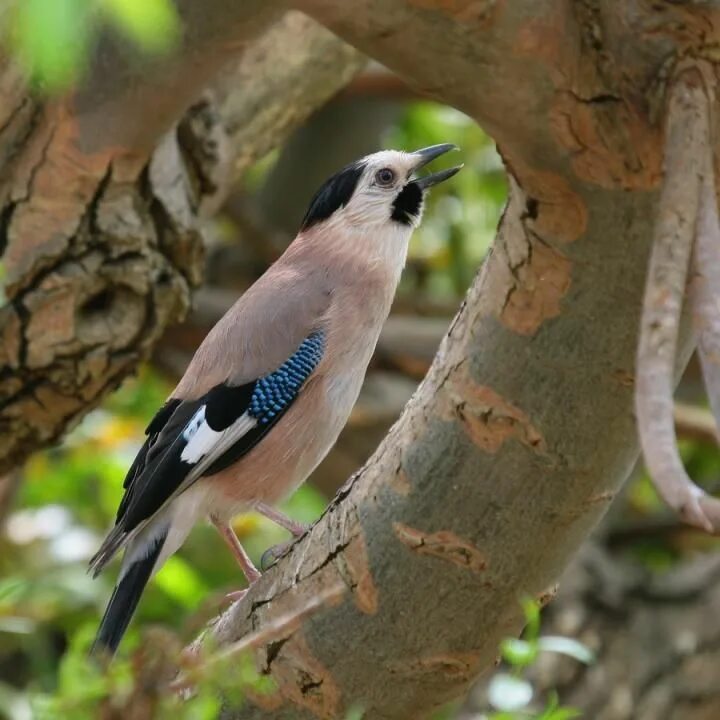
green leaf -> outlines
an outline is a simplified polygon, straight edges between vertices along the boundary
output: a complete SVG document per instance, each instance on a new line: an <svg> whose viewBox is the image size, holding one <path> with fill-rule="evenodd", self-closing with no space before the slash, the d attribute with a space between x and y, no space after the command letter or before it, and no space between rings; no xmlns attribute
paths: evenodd
<svg viewBox="0 0 720 720"><path fill-rule="evenodd" d="M491 705L495 708L502 711L514 711L526 707L532 698L533 694L533 689L529 682L525 680L501 673L493 677L489 685L488 692L488 698Z"/></svg>
<svg viewBox="0 0 720 720"><path fill-rule="evenodd" d="M538 640L539 650L563 654L571 657L585 664L592 664L595 660L595 655L588 647L575 639L561 636L545 636Z"/></svg>
<svg viewBox="0 0 720 720"><path fill-rule="evenodd" d="M175 717L187 718L187 720L215 720L221 715L222 705L222 700L218 695L210 692L198 692L187 700L185 700L181 706L172 708Z"/></svg>
<svg viewBox="0 0 720 720"><path fill-rule="evenodd" d="M514 638L506 638L500 643L500 648L503 659L510 664L516 667L524 667L532 663L537 656L538 651L537 644Z"/></svg>
<svg viewBox="0 0 720 720"><path fill-rule="evenodd" d="M156 576L154 582L159 587L169 596L185 607L193 609L208 595L209 588L198 573L184 560L180 556L176 555L169 558Z"/></svg>
<svg viewBox="0 0 720 720"><path fill-rule="evenodd" d="M537 639L540 627L540 605L532 598L526 597L521 600L524 615L527 623L525 633L526 638L531 641Z"/></svg>
<svg viewBox="0 0 720 720"><path fill-rule="evenodd" d="M180 20L172 0L102 0L102 6L111 20L132 40L147 52L164 52L174 48L180 36L181 25Z"/></svg>
<svg viewBox="0 0 720 720"><path fill-rule="evenodd" d="M21 0L16 6L12 34L12 40L18 60L33 82L52 90L66 89L76 82L82 70L86 58L89 30L89 6L87 0Z"/></svg>
<svg viewBox="0 0 720 720"><path fill-rule="evenodd" d="M545 712L536 719L539 720L571 720L575 718L581 717L580 711L575 708L569 707L564 707L562 708L555 708Z"/></svg>
<svg viewBox="0 0 720 720"><path fill-rule="evenodd" d="M582 715L576 708L568 707L560 707L559 700L557 692L553 690L549 694L547 704L541 715L536 716L535 720L570 720Z"/></svg>
<svg viewBox="0 0 720 720"><path fill-rule="evenodd" d="M11 605L24 596L30 591L30 583L28 579L19 577L10 577L0 581L0 603Z"/></svg>
<svg viewBox="0 0 720 720"><path fill-rule="evenodd" d="M348 710L344 720L363 720L365 713L361 706L355 705Z"/></svg>

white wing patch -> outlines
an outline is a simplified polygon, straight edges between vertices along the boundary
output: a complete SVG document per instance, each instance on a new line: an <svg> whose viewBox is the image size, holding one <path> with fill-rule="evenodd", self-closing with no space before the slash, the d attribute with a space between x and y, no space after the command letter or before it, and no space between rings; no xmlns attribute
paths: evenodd
<svg viewBox="0 0 720 720"><path fill-rule="evenodd" d="M193 416L183 432L183 437L187 443L181 454L181 460L187 463L195 464L212 454L214 460L231 445L256 425L258 421L246 413L239 417L234 423L224 430L220 431L213 430L205 420L206 405L203 405Z"/></svg>
<svg viewBox="0 0 720 720"><path fill-rule="evenodd" d="M210 452L222 435L222 431L213 431L204 419L205 409L204 405L190 421L183 434L183 436L187 443L181 454L181 460L187 463L195 464L209 452ZM201 411L202 417L196 420Z"/></svg>
<svg viewBox="0 0 720 720"><path fill-rule="evenodd" d="M192 438L197 432L205 419L206 405L202 405L195 413L187 424L183 432L183 439L189 443Z"/></svg>

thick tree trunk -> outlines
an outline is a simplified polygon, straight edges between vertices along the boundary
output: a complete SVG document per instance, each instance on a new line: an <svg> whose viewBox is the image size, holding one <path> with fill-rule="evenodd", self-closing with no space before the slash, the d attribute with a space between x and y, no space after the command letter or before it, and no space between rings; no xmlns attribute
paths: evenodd
<svg viewBox="0 0 720 720"><path fill-rule="evenodd" d="M452 326L427 377L399 421L365 468L347 483L312 530L214 628L215 638L228 643L315 597L319 590L340 581L348 588L344 602L316 615L259 652L259 664L279 685L273 702L226 713L237 718L333 718L359 703L368 719L421 717L466 689L474 676L494 663L500 638L521 628L520 596L543 596L604 512L638 455L633 408L635 355L648 252L657 210L662 160L663 79L676 52L700 52L705 43L718 41L717 16L706 3L565 3L558 0L478 3L360 0L351 11L333 0L303 0L297 5L420 88L472 114L497 141L512 178L510 198L492 252ZM692 349L688 332L680 339L680 366Z"/></svg>
<svg viewBox="0 0 720 720"><path fill-rule="evenodd" d="M0 472L18 464L31 452L54 441L135 368L169 324L183 317L190 303L189 289L200 281L202 261L201 215L216 208L232 178L281 140L311 112L348 81L364 62L362 56L306 17L292 12L270 24L267 9L247 21L251 7L244 3L242 13L222 14L231 4L214 0L209 6L182 2L188 33L183 54L154 68L139 71L137 62L127 65L109 41L102 48L86 87L74 97L42 104L27 94L14 67L0 68L0 241L6 273L7 304L0 310ZM198 102L203 85L224 66L224 74L214 90ZM194 100L191 110L168 132L176 117Z"/></svg>

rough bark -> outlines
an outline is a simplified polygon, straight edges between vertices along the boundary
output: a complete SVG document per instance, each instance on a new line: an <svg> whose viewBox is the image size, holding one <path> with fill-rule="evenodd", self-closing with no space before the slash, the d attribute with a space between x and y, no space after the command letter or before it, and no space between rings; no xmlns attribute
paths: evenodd
<svg viewBox="0 0 720 720"><path fill-rule="evenodd" d="M101 49L86 86L73 97L42 103L27 94L15 68L5 65L0 70L0 241L6 273L6 303L0 313L0 472L19 464L29 453L52 442L136 368L168 325L184 316L189 304L189 290L201 279L202 241L198 219L218 206L231 179L268 150L353 76L364 62L361 55L305 16L290 12L265 28L276 15L257 4L223 15L232 4L217 1L202 6L188 2L180 4L188 29L183 53L148 70L126 60L109 39ZM203 84L223 66L226 70L214 90L198 101ZM168 131L177 116L194 100L192 108Z"/></svg>
<svg viewBox="0 0 720 720"><path fill-rule="evenodd" d="M335 0L304 0L297 4L350 42L400 73L408 82L472 114L497 141L512 178L510 198L491 253L445 339L429 373L398 422L367 465L347 483L312 530L214 626L215 639L230 643L309 599L339 578L349 587L346 602L317 615L258 654L259 666L277 682L277 693L263 704L225 712L235 718L335 718L358 702L368 719L420 717L467 688L472 678L494 663L499 639L520 629L519 596L545 596L632 468L638 453L633 412L634 359L650 239L657 211L661 173L664 78L676 55L699 53L718 40L717 12L707 3L586 2L569 4L560 0L485 1L359 0L351 12ZM681 368L693 343L685 327L678 341Z"/></svg>

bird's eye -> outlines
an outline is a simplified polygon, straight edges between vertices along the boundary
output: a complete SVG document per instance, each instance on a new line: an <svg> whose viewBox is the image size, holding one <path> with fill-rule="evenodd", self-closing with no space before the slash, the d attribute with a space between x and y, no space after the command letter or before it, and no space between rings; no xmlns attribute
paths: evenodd
<svg viewBox="0 0 720 720"><path fill-rule="evenodd" d="M383 168L378 170L375 176L375 180L378 185L385 186L391 186L395 179L395 173L389 168Z"/></svg>

